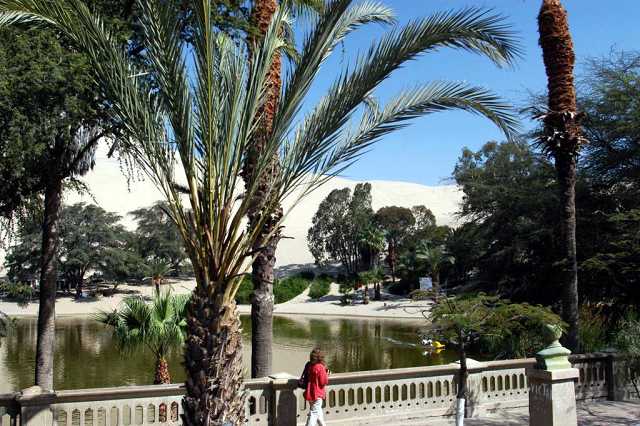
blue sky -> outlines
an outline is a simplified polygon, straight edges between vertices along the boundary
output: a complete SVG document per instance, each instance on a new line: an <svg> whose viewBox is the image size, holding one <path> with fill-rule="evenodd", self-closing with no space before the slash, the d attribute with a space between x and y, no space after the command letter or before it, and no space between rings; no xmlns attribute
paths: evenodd
<svg viewBox="0 0 640 426"><path fill-rule="evenodd" d="M464 81L489 88L517 106L523 106L530 91L543 92L547 84L538 42L536 17L542 0L380 0L394 9L401 24L434 12L471 6L489 7L506 16L520 37L524 55L514 69L498 69L487 59L461 51L447 50L423 56L397 72L383 84L376 95L383 101L391 94L403 89L433 80ZM415 121L407 128L388 136L378 144L357 163L343 173L344 177L360 180L397 180L432 185L447 184L462 147L477 149L486 141L502 139L501 133L486 120L464 112L446 112L431 115ZM577 60L577 72L579 75L586 57L608 55L612 48L627 50L640 49L640 0L564 0L575 45ZM358 51L364 51L377 36L388 29L378 26L367 26L351 36L342 51L338 50L326 65L309 97L314 101L325 92L341 65L348 63Z"/></svg>

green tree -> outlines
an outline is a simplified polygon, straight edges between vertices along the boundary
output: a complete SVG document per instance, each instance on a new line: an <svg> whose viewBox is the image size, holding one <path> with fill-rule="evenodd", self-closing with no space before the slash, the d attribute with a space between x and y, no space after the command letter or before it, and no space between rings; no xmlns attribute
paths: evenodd
<svg viewBox="0 0 640 426"><path fill-rule="evenodd" d="M449 271L448 278L452 286L468 284L471 280L477 276L478 262L484 248L485 241L481 240L479 234L480 226L472 222L465 222L456 228L451 229L449 234L445 242L445 250L452 255L455 261Z"/></svg>
<svg viewBox="0 0 640 426"><path fill-rule="evenodd" d="M364 264L371 263L369 259L364 259L370 252L362 241L362 236L371 230L372 226L373 212L371 205L371 184L356 184L352 197L351 191L347 188L333 190L320 204L312 220L312 225L308 232L307 240L309 248L317 264L324 264L328 262L340 262L349 274L354 274L361 270Z"/></svg>
<svg viewBox="0 0 640 426"><path fill-rule="evenodd" d="M54 265L64 180L87 172L93 165L93 153L98 141L108 126L104 119L102 99L97 99L92 80L88 74L88 63L83 55L67 50L53 31L3 29L0 50L0 88L4 93L0 95L0 151L8 153L0 158L0 172L3 182L0 206L5 217L9 217L22 207L25 199L44 192L44 216L41 255L40 299L38 320L39 326L36 361L36 384L51 390L54 382L52 377L54 334L54 309L57 272Z"/></svg>
<svg viewBox="0 0 640 426"><path fill-rule="evenodd" d="M137 239L138 250L141 257L150 262L161 261L168 264L173 271L179 272L182 264L187 258L185 250L183 246L178 228L168 213L168 208L165 202L159 202L150 207L138 209L128 213L133 217L137 224L135 232Z"/></svg>
<svg viewBox="0 0 640 426"><path fill-rule="evenodd" d="M129 270L143 267L140 259L131 253L131 235L118 222L120 218L116 214L108 212L98 206L80 203L64 207L61 213L59 243L53 261L56 268L68 283L76 288L76 295L80 297L85 276L91 269L101 272L109 278L129 278L129 276L123 277L123 268ZM35 221L29 226L24 226L20 234L20 243L11 247L7 255L6 263L9 268L10 279L19 280L25 276L38 273L40 265L32 259L39 259L42 235Z"/></svg>
<svg viewBox="0 0 640 426"><path fill-rule="evenodd" d="M434 246L440 246L445 242L450 231L448 226L437 225L435 217L431 210L427 207L423 205L412 206L411 211L415 219L414 225L410 235L404 240L403 249L414 249L422 241Z"/></svg>
<svg viewBox="0 0 640 426"><path fill-rule="evenodd" d="M587 70L580 82L578 96L579 107L585 114L583 125L585 136L589 142L584 148L584 169L590 179L594 180L595 185L609 191L614 190L618 196L629 194L623 200L628 203L635 199L637 204L637 194L640 189L640 106L637 101L640 96L640 52L635 51L627 52L615 51L609 57L587 59Z"/></svg>
<svg viewBox="0 0 640 426"><path fill-rule="evenodd" d="M633 255L637 252L637 230L640 226L637 213L640 208L640 106L637 101L640 90L640 52L614 52L608 57L588 60L586 72L579 83L578 102L579 108L586 113L582 128L589 142L583 149L579 171L583 178L578 181L577 191L578 217L577 228L578 232L577 239L579 258L579 280L581 297L596 302L605 299L613 300L620 307L637 304L640 298L637 288L637 271L640 266L640 259Z"/></svg>
<svg viewBox="0 0 640 426"><path fill-rule="evenodd" d="M145 277L146 269L145 261L139 254L137 248L137 239L132 233L120 230L117 244L105 246L103 252L96 266L96 270L99 270L103 279L113 281L114 285L114 291L120 283L130 280L141 280Z"/></svg>
<svg viewBox="0 0 640 426"><path fill-rule="evenodd" d="M465 406L467 395L468 370L467 361L469 347L487 336L502 341L508 339L523 340L523 333L541 334L547 325L558 326L565 325L558 316L549 309L544 307L525 304L516 304L499 298L481 293L475 295L452 296L435 299L435 304L427 315L430 324L425 332L423 341L430 339L434 339L445 342L449 345L453 346L458 353L460 365L457 381L458 385L457 401L456 424L462 424L462 417L466 417ZM539 346L536 350L543 349Z"/></svg>
<svg viewBox="0 0 640 426"><path fill-rule="evenodd" d="M377 225L384 233L387 243L387 255L386 260L391 271L392 279L395 281L400 246L404 239L410 234L411 230L415 223L415 219L410 209L396 206L390 206L379 209L375 214L374 220Z"/></svg>
<svg viewBox="0 0 640 426"><path fill-rule="evenodd" d="M107 251L111 252L125 248L126 240L126 230L118 224L120 217L97 206L79 203L63 208L60 230L60 240L57 257L59 268L66 281L76 288L76 297L81 297L85 276L91 269L99 269L105 257Z"/></svg>
<svg viewBox="0 0 640 426"><path fill-rule="evenodd" d="M117 136L117 125L106 112L109 106L101 92L96 92L87 56L72 48L58 32L50 29L34 31L29 29L3 28L1 35L3 42L0 51L0 150L3 154L0 158L0 174L4 186L0 190L0 218L4 223L21 216L38 201L43 202L42 245L40 267L40 295L35 376L36 384L50 390L53 385L53 370L56 272L54 260L58 238L63 186L75 183L77 178L88 172L94 165L93 155L99 141L105 136ZM112 29L113 38L132 53L140 48L135 37L130 37L133 17L130 0L113 0L103 1L85 0L86 5L105 14Z"/></svg>
<svg viewBox="0 0 640 426"><path fill-rule="evenodd" d="M383 271L379 268L375 268L367 271L361 272L358 274L358 278L365 287L363 293L363 299L367 304L369 299L368 288L369 284L374 286L374 300L381 300L381 289L380 287L384 277Z"/></svg>
<svg viewBox="0 0 640 426"><path fill-rule="evenodd" d="M28 215L24 215L21 219L17 228L14 232L13 236L15 243L9 246L6 254L4 266L6 267L9 280L16 282L31 281L34 277L39 276L42 241L41 216L36 212Z"/></svg>
<svg viewBox="0 0 640 426"><path fill-rule="evenodd" d="M460 237L455 245L451 239L447 245L449 253L456 258L456 265L474 273L473 282L489 286L488 291L497 291L514 299L550 304L554 303L558 295L553 284L553 278L557 272L554 262L556 250L557 218L557 192L550 190L555 183L555 174L551 165L543 155L534 151L526 141L512 141L503 143L489 142L476 152L464 148L453 174L464 195L459 215L465 224L457 232Z"/></svg>
<svg viewBox="0 0 640 426"><path fill-rule="evenodd" d="M287 7L279 7L263 40L249 55L223 34L216 34L210 23L213 12L209 1L194 2L194 48L185 52L180 43L178 23L169 6L157 1L141 0L141 24L148 39L150 71L160 87L151 93L133 77L140 70L120 50L102 24L77 0L44 3L34 0L0 0L0 24L47 19L90 57L94 76L113 106L110 110L124 126L129 152L165 195L194 269L197 283L188 310L185 364L187 375L183 422L187 424L240 423L243 417L241 329L234 298L248 259L253 260L256 241L268 241L257 232L243 232L243 222L262 176L269 175L275 154L281 153L281 170L273 181L260 221L270 220L283 199L296 188L300 199L348 165L377 140L405 124L405 120L444 109L465 109L487 116L511 136L516 125L509 108L485 90L454 83L437 83L399 95L382 108L362 110L377 87L397 68L420 53L451 46L478 52L498 64L511 63L519 49L503 19L478 8L440 14L397 28L377 41L353 69L345 72L329 90L326 97L299 122L297 113L322 63L345 36L363 24L390 20L389 10L374 3L351 7L351 0L330 2L311 30L301 50L301 58L284 86L273 128L255 169L253 182L241 197L236 193L243 164L255 130L256 114L264 99L265 79L276 52L286 44L280 37L288 20ZM183 169L189 195L185 196L175 183L175 161ZM342 131L356 114L360 123L350 132ZM194 64L192 77L187 78L187 63ZM190 208L183 206L186 197Z"/></svg>
<svg viewBox="0 0 640 426"><path fill-rule="evenodd" d="M332 190L329 194L320 204L317 211L312 219L312 225L308 232L307 239L308 246L317 264L323 264L333 261L338 261L350 272L354 271L359 260L357 246L354 242L350 230L351 221L347 213L351 197L350 190L346 188Z"/></svg>
<svg viewBox="0 0 640 426"><path fill-rule="evenodd" d="M575 57L566 11L559 0L543 0L538 19L540 40L548 83L548 107L544 117L544 132L540 142L555 161L559 194L560 219L559 262L561 266L559 273L559 284L562 289L562 311L564 320L570 325L566 337L566 345L571 350L576 351L579 345L578 336L578 270L577 259L575 190L577 171L577 158L581 145L585 142L580 125L580 118L578 114L573 72Z"/></svg>
<svg viewBox="0 0 640 426"><path fill-rule="evenodd" d="M592 284L587 291L597 300L610 299L622 304L633 303L640 300L640 208L606 216L607 221L611 228L611 232L604 245L599 247L599 251L580 263L580 269L586 281Z"/></svg>
<svg viewBox="0 0 640 426"><path fill-rule="evenodd" d="M95 318L111 328L116 341L120 349L125 352L143 347L151 351L156 358L154 384L170 384L169 366L166 357L171 349L182 347L185 341L187 326L187 308L189 299L189 295L173 295L168 292L156 293L151 303L147 303L143 297L130 297L123 299L121 307L111 312L102 312Z"/></svg>

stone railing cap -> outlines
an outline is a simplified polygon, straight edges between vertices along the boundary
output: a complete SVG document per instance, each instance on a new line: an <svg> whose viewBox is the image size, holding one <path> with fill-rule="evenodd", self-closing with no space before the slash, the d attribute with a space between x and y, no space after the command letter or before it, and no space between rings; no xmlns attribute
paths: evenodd
<svg viewBox="0 0 640 426"><path fill-rule="evenodd" d="M292 379L296 379L297 377L291 374L283 372L279 372L271 375L268 377L276 380L280 380L287 379L285 380Z"/></svg>
<svg viewBox="0 0 640 426"><path fill-rule="evenodd" d="M552 381L565 381L577 379L579 376L579 370L575 368L570 368L558 370L540 370L535 368L533 369L527 369L527 376L530 378L534 378Z"/></svg>

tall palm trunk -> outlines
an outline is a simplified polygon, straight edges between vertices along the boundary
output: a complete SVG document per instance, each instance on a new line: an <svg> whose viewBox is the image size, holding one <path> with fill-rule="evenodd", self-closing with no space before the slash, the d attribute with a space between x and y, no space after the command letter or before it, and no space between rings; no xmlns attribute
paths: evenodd
<svg viewBox="0 0 640 426"><path fill-rule="evenodd" d="M560 245L562 260L561 278L563 318L569 325L565 343L570 350L577 351L579 347L578 336L578 292L576 242L576 218L575 199L576 165L578 151L583 140L577 110L573 73L575 58L572 41L568 26L567 15L559 0L544 0L538 19L540 39L548 81L548 111L544 121L544 143L554 158L557 173L561 206L561 236Z"/></svg>
<svg viewBox="0 0 640 426"><path fill-rule="evenodd" d="M210 294L209 289L199 282L191 297L187 322L188 334L185 347L185 367L187 371L186 394L183 400L183 424L196 426L232 424L239 425L244 423L244 398L242 388L243 367L242 362L242 341L241 326L235 303L225 299L225 295L219 291ZM223 288L227 286L217 286L215 288Z"/></svg>
<svg viewBox="0 0 640 426"><path fill-rule="evenodd" d="M252 270L253 293L251 299L252 344L251 365L251 374L252 378L268 376L271 372L272 365L273 315L274 304L273 287L275 277L274 270L276 259L275 254L280 235L276 228L282 213L281 207L276 205L275 212L262 226L261 235L253 248L258 254L253 263ZM270 184L279 171L279 163L277 155L273 160L270 170L263 176L254 176L255 165L264 150L265 143L271 133L281 87L281 56L276 53L267 78L267 99L258 114L260 118L259 129L256 133L251 151L244 166L243 175L248 188L255 179L260 179L253 203L248 213L250 229L259 225L264 203L270 197ZM278 5L276 0L255 0L252 11L251 21L258 30L258 36L250 37L250 46L265 34Z"/></svg>
<svg viewBox="0 0 640 426"><path fill-rule="evenodd" d="M155 371L154 384L171 384L170 374L168 366L168 362L164 356L158 356L156 360L156 367Z"/></svg>
<svg viewBox="0 0 640 426"><path fill-rule="evenodd" d="M37 328L36 364L35 375L35 384L46 390L53 390L53 375L55 340L55 309L57 272L55 264L55 256L57 249L59 229L59 223L62 199L62 180L54 173L50 178L45 190L45 204L42 240L42 252L39 297L39 308Z"/></svg>
<svg viewBox="0 0 640 426"><path fill-rule="evenodd" d="M439 271L434 271L431 273L432 285L433 289L436 295L436 297L439 295L440 291L440 276Z"/></svg>
<svg viewBox="0 0 640 426"><path fill-rule="evenodd" d="M396 278L396 262L397 258L396 245L395 243L392 239L390 242L389 240L388 254L387 261L391 271L392 278L392 282L395 282Z"/></svg>

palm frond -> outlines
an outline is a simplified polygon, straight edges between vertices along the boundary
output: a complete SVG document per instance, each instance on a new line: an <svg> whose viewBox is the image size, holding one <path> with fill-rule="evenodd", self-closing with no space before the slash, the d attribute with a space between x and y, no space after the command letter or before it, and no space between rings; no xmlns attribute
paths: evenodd
<svg viewBox="0 0 640 426"><path fill-rule="evenodd" d="M290 9L292 14L298 18L302 18L304 20L310 20L314 18L316 14L320 13L324 10L325 6L325 0L282 0L280 3Z"/></svg>
<svg viewBox="0 0 640 426"><path fill-rule="evenodd" d="M440 48L447 47L461 48L484 55L499 65L512 63L519 51L513 35L508 30L499 15L493 15L482 9L470 8L455 12L441 13L420 21L413 22L399 30L393 31L371 46L365 55L358 58L355 70L343 73L333 84L328 93L295 131L296 138L302 140L313 150L326 150L325 141L332 141L336 134L372 91L402 65L420 54ZM292 93L285 92L285 99L298 97L297 91L304 92L304 87L292 87ZM291 118L286 110L282 110L282 119L277 123L284 128ZM285 129L279 129L285 134Z"/></svg>
<svg viewBox="0 0 640 426"><path fill-rule="evenodd" d="M112 328L114 338L120 350L127 353L141 346L148 347L156 356L164 356L170 348L181 346L186 336L186 307L189 299L189 295L173 295L167 291L158 295L149 303L143 298L138 296L125 298L118 309L110 312L101 312L95 315L94 319Z"/></svg>
<svg viewBox="0 0 640 426"><path fill-rule="evenodd" d="M326 7L313 29L306 38L301 51L298 65L286 80L283 86L282 101L279 106L279 111L274 124L273 137L278 140L285 135L290 126L291 122L296 116L307 93L322 64L331 54L335 47L339 43L351 32L363 25L371 23L389 24L396 21L391 10L381 3L370 1L364 2L350 9L349 8L353 0L333 0Z"/></svg>
<svg viewBox="0 0 640 426"><path fill-rule="evenodd" d="M520 128L518 122L512 114L511 107L490 91L462 83L448 82L434 82L419 88L402 93L392 100L381 111L378 104L367 100L368 108L363 112L359 127L354 131L344 131L327 141L321 150L308 150L307 142L300 139L304 136L298 132L293 143L286 151L287 155L283 160L285 173L290 173L288 178L298 182L308 179L308 175L319 176L317 180L305 190L310 191L331 177L340 173L363 154L376 142L385 136L408 125L408 121L431 113L455 109L463 110L486 117L495 124L510 138L514 136Z"/></svg>

